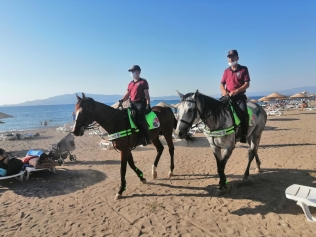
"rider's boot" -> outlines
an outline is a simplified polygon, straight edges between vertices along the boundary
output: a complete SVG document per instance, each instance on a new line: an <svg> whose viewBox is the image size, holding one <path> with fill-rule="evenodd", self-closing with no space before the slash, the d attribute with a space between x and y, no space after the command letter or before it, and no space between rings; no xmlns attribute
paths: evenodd
<svg viewBox="0 0 316 237"><path fill-rule="evenodd" d="M243 119L241 120L243 120L241 124L241 135L240 142L243 143L247 143L247 139L249 124L249 115L243 114Z"/></svg>
<svg viewBox="0 0 316 237"><path fill-rule="evenodd" d="M150 138L148 127L147 121L145 120L143 120L141 124L142 126L143 133L144 135L143 146L145 146L152 143L151 139Z"/></svg>

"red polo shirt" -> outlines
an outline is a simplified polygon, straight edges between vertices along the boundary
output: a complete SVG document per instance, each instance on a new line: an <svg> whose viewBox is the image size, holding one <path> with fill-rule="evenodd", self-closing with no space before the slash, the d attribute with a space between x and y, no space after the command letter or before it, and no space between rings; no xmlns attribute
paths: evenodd
<svg viewBox="0 0 316 237"><path fill-rule="evenodd" d="M132 102L134 102L145 99L145 95L144 90L149 89L149 86L146 79L140 78L138 81L134 82L134 80L129 83L128 87L127 91L128 90L130 94L130 98Z"/></svg>
<svg viewBox="0 0 316 237"><path fill-rule="evenodd" d="M234 91L235 90L241 87L246 82L250 81L250 77L249 75L248 68L245 66L239 65L238 63L238 66L236 70L234 72L230 67L225 70L221 81L222 84L226 85L226 88L228 92ZM245 90L243 93L246 92Z"/></svg>

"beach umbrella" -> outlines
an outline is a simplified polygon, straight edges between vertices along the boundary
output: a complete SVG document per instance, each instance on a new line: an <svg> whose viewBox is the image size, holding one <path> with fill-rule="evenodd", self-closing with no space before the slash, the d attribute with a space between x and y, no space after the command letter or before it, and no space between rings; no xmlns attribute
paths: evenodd
<svg viewBox="0 0 316 237"><path fill-rule="evenodd" d="M287 98L287 96L281 94L276 92L273 92L273 93L267 96L266 97L274 99L279 98L277 99L282 98Z"/></svg>
<svg viewBox="0 0 316 237"><path fill-rule="evenodd" d="M0 119L7 118L13 118L13 116L0 112Z"/></svg>
<svg viewBox="0 0 316 237"><path fill-rule="evenodd" d="M123 104L123 108L129 108L130 107L130 103L128 99L127 101L124 101ZM119 102L117 102L112 105L111 106L111 107L116 108L120 107L119 106Z"/></svg>
<svg viewBox="0 0 316 237"><path fill-rule="evenodd" d="M304 91L299 93L305 94L308 94L310 92Z"/></svg>
<svg viewBox="0 0 316 237"><path fill-rule="evenodd" d="M163 102L159 102L156 106L164 107L175 108L173 106L169 104L162 101Z"/></svg>
<svg viewBox="0 0 316 237"><path fill-rule="evenodd" d="M309 96L305 94L301 93L297 93L289 97L292 98L308 98Z"/></svg>
<svg viewBox="0 0 316 237"><path fill-rule="evenodd" d="M249 101L256 103L258 102L258 100L252 99Z"/></svg>
<svg viewBox="0 0 316 237"><path fill-rule="evenodd" d="M270 101L274 100L274 98L270 98L265 96L266 97L263 97L257 100L260 102L266 101Z"/></svg>

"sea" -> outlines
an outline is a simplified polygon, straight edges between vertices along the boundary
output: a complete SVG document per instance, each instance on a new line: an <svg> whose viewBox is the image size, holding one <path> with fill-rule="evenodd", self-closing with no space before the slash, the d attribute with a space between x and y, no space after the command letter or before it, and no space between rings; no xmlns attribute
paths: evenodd
<svg viewBox="0 0 316 237"><path fill-rule="evenodd" d="M7 118L0 120L5 123L0 123L0 133L7 132L21 132L25 131L30 130L59 127L64 125L65 123L72 124L72 113L74 110L75 104L63 104L61 105L49 105L27 106L0 107L0 112L2 112L10 115L14 118ZM180 102L180 100L154 100L150 102L152 107L163 101L168 104L176 104ZM263 96L253 97L250 99L258 99ZM104 103L110 106L116 102L111 103ZM45 120L47 123L46 127L44 124Z"/></svg>
<svg viewBox="0 0 316 237"><path fill-rule="evenodd" d="M4 107L0 107L0 111L9 115L13 116L13 118L8 118L2 119L0 120L5 123L0 123L0 133L7 132L20 132L30 130L59 127L64 125L65 123L72 124L72 113L74 110L75 104L63 104L61 105L49 105L27 106L20 106ZM176 104L180 102L179 100L154 100L150 102L152 107L162 101L169 104ZM116 102L111 102L109 103L104 103L110 106ZM44 124L45 120L47 123L46 127Z"/></svg>

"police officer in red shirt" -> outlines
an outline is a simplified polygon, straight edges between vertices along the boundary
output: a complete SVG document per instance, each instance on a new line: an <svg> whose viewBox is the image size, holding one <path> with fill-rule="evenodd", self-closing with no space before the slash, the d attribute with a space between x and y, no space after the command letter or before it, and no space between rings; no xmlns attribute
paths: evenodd
<svg viewBox="0 0 316 237"><path fill-rule="evenodd" d="M248 68L237 63L239 59L237 50L230 50L228 53L228 61L229 67L225 70L221 81L220 88L223 96L229 94L232 100L237 103L240 108L242 112L241 127L241 136L240 143L247 143L247 135L249 123L249 116L247 110L247 98L245 94L246 90L250 85L250 78Z"/></svg>
<svg viewBox="0 0 316 237"><path fill-rule="evenodd" d="M129 98L130 98L131 103L135 106L133 106L136 110L138 120L141 125L144 135L145 139L143 145L151 144L152 143L150 138L147 121L146 122L145 114L150 112L151 110L150 104L149 87L147 80L140 77L141 69L138 65L135 65L127 71L131 72L131 77L132 75L133 80L129 83L128 88L126 93L120 102L121 103L125 101Z"/></svg>

